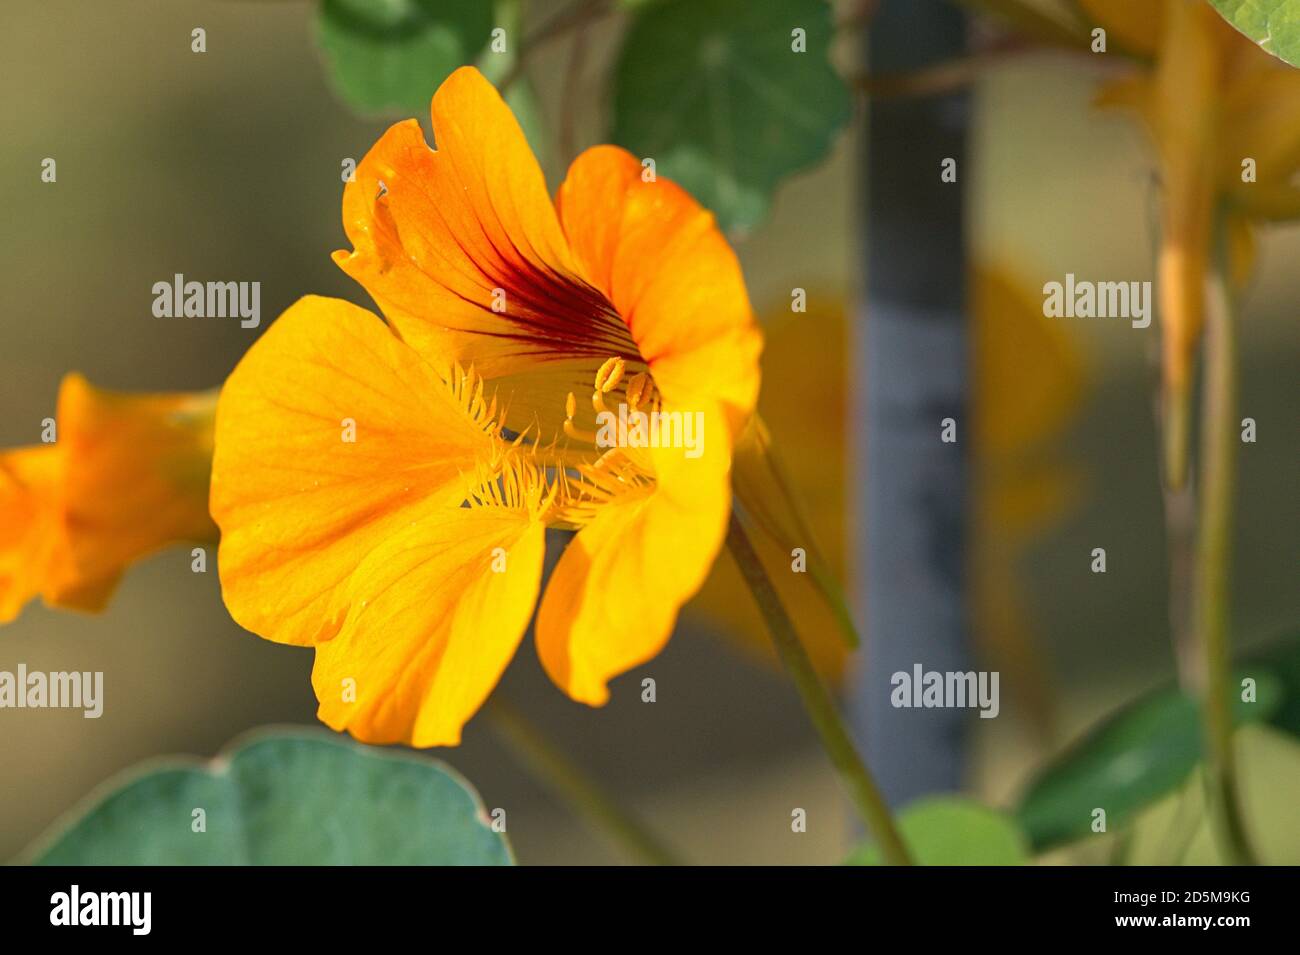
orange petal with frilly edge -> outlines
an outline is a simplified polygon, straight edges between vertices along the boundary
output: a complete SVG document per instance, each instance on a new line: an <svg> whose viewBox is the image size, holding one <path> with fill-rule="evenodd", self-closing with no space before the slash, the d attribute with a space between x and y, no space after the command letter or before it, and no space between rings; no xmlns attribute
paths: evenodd
<svg viewBox="0 0 1300 955"><path fill-rule="evenodd" d="M335 262L368 290L390 322L413 347L440 362L472 364L488 379L535 371L541 365L562 365L565 374L551 396L589 384L596 368L609 354L634 351L624 324L605 299L578 274L539 167L511 111L491 84L473 67L454 71L433 96L431 112L437 151L430 149L416 120L407 120L390 128L363 159L344 193L344 227L355 250L335 252ZM527 412L551 410L531 407L526 392L513 398Z"/></svg>

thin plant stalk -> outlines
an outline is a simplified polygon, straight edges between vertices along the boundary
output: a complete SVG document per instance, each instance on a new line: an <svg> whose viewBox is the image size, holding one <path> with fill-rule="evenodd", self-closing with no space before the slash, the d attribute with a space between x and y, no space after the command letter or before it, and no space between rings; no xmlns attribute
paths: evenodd
<svg viewBox="0 0 1300 955"><path fill-rule="evenodd" d="M1169 615L1172 643L1180 686L1190 688L1198 685L1202 662L1191 626L1192 595L1194 588L1196 537L1195 532L1196 516L1195 482L1186 481L1181 488L1174 489L1166 481L1163 486L1164 509L1169 567Z"/></svg>
<svg viewBox="0 0 1300 955"><path fill-rule="evenodd" d="M661 839L587 775L498 693L491 698L485 709L496 732L544 785L551 789L583 818L640 862L655 865L678 865L682 863Z"/></svg>
<svg viewBox="0 0 1300 955"><path fill-rule="evenodd" d="M910 865L912 860L885 802L870 772L857 751L828 691L816 672L775 589L735 512L731 516L727 540L729 548L754 596L781 659L821 739L822 744L869 833L877 840L886 861L893 865Z"/></svg>
<svg viewBox="0 0 1300 955"><path fill-rule="evenodd" d="M1207 777L1217 833L1230 861L1238 865L1255 863L1242 814L1233 743L1233 685L1229 631L1235 474L1237 359L1232 301L1222 274L1214 274L1208 283L1204 362L1204 388L1201 429L1199 505L1191 628L1200 658L1194 678L1202 695Z"/></svg>

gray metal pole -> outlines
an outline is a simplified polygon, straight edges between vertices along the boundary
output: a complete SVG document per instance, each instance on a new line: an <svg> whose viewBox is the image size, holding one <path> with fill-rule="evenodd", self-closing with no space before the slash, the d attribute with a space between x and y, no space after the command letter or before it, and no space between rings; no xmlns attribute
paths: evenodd
<svg viewBox="0 0 1300 955"><path fill-rule="evenodd" d="M958 789L964 776L967 711L959 709L904 709L891 706L891 675L921 664L925 671L970 670L964 564L965 560L969 425L963 209L968 93L921 98L874 99L870 104L865 184L866 301L855 332L854 463L857 525L855 586L865 619L865 654L852 686L851 716L870 765L891 805L898 806L922 795ZM965 15L945 0L883 0L869 28L868 55L871 72L911 71L963 54L968 36ZM956 443L943 443L941 435L945 418L955 421ZM943 162L956 160L956 182L942 181Z"/></svg>

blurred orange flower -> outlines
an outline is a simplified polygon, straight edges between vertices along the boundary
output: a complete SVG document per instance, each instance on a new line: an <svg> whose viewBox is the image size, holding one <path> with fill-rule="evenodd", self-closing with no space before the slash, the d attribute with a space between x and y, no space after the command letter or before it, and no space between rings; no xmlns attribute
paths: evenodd
<svg viewBox="0 0 1300 955"><path fill-rule="evenodd" d="M51 606L88 610L102 610L126 565L177 541L214 541L217 532L206 510L216 393L126 394L93 388L81 375L71 374L61 384L53 442L0 452L0 623L14 619L28 601L39 595Z"/></svg>
<svg viewBox="0 0 1300 955"><path fill-rule="evenodd" d="M596 146L575 159L553 205L520 127L494 88L473 68L461 68L444 82L431 102L437 150L430 150L415 119L392 126L361 162L343 200L344 226L355 250L334 254L338 264L368 290L388 322L343 301L308 297L287 311L247 353L221 391L210 508L222 532L220 566L225 601L237 622L270 640L315 647L314 683L323 722L366 741L454 745L515 652L539 596L546 526L577 531L553 571L536 616L537 649L546 672L573 699L596 706L608 700L607 680L657 655L669 637L680 605L699 589L722 543L731 504L730 452L757 399L760 342L738 263L707 210L621 149ZM606 440L607 414L693 415L702 443L688 448Z"/></svg>
<svg viewBox="0 0 1300 955"><path fill-rule="evenodd" d="M736 448L732 483L741 505L762 513L761 533L752 534L752 543L819 673L831 683L840 680L851 648L834 602L813 575L822 567L830 582L843 580L848 519L846 511L848 400L847 357L849 353L847 307L842 299L814 293L808 297L805 312L791 313L788 302L762 314L767 343L761 360L764 381L781 383L779 389L765 388L758 411ZM726 554L717 561L704 589L691 604L691 611L764 661L778 662L764 622L734 561ZM793 548L801 548L809 566L802 573L792 572ZM777 465L770 444L778 445L782 453ZM776 489L769 486L774 479L787 485ZM790 500L799 501L800 514Z"/></svg>
<svg viewBox="0 0 1300 955"><path fill-rule="evenodd" d="M1080 350L1060 323L1046 318L1033 288L1000 263L975 262L970 270L973 443L972 461L972 631L994 668L1016 677L1007 681L1039 730L1049 736L1052 719L1051 679L1022 577L1024 560L1079 502L1083 480L1076 466L1063 459L1059 442L1082 408L1089 387ZM766 389L759 409L788 470L792 496L806 509L808 530L789 535L795 541L821 541L833 579L841 579L846 570L850 527L847 496L849 305L836 297L811 295L805 313L791 314L788 304L762 313L768 344L762 359L764 380L781 384L780 390ZM842 640L832 607L807 573L791 573L789 548L769 534L755 537L756 547L820 674L837 682L847 668L850 650ZM777 663L763 623L734 564L723 557L690 609L760 658ZM759 465L738 448L733 482L740 497L744 473ZM767 401L782 394L799 394L800 402Z"/></svg>

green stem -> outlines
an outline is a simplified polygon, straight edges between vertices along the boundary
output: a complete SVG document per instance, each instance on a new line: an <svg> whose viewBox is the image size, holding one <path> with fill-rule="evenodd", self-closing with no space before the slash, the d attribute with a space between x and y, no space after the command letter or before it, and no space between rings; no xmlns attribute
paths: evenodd
<svg viewBox="0 0 1300 955"><path fill-rule="evenodd" d="M598 829L604 832L641 862L656 865L682 865L668 847L639 820L617 803L613 797L592 780L513 707L501 700L499 693L494 695L485 708L497 732L534 774Z"/></svg>
<svg viewBox="0 0 1300 955"><path fill-rule="evenodd" d="M891 814L868 769L859 755L827 689L818 676L775 589L737 516L732 512L727 539L728 546L753 594L785 667L796 687L829 757L869 832L877 839L887 862L894 865L911 865L910 855L898 832Z"/></svg>
<svg viewBox="0 0 1300 955"><path fill-rule="evenodd" d="M1185 482L1181 488L1174 490L1166 480L1163 484L1164 509L1169 569L1169 617L1171 637L1180 686L1187 688L1201 686L1199 674L1203 663L1191 626L1192 595L1194 591L1196 502L1192 482Z"/></svg>
<svg viewBox="0 0 1300 955"><path fill-rule="evenodd" d="M496 84L499 91L503 92L522 75L528 60L537 50L563 36L571 30L581 27L610 13L615 9L608 0L576 0L522 40L517 57L511 67Z"/></svg>
<svg viewBox="0 0 1300 955"><path fill-rule="evenodd" d="M1202 661L1197 674L1202 697L1208 783L1219 836L1230 861L1237 865L1255 863L1241 811L1233 745L1233 693L1229 633L1236 428L1236 346L1232 304L1222 274L1214 274L1208 283L1204 353L1204 391L1201 432L1201 479L1195 576L1196 588L1192 610L1192 629Z"/></svg>

